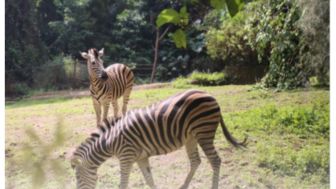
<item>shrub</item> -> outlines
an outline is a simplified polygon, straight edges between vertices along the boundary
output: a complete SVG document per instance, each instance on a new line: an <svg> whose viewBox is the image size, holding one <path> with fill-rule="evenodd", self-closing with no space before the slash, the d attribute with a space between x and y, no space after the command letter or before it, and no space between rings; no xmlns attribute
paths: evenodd
<svg viewBox="0 0 336 189"><path fill-rule="evenodd" d="M224 73L220 72L210 73L194 72L190 75L189 80L190 78L190 83L193 84L208 86L212 86L219 85L227 84L229 80L228 79Z"/></svg>
<svg viewBox="0 0 336 189"><path fill-rule="evenodd" d="M12 95L17 96L23 96L28 94L31 89L29 88L27 84L23 83L15 83L13 89L14 87Z"/></svg>
<svg viewBox="0 0 336 189"><path fill-rule="evenodd" d="M241 11L234 16L235 17L230 17L228 13L223 16L221 26L218 28L214 27L209 29L206 35L206 39L207 53L213 58L222 60L225 65L230 64L236 65L239 64L250 65L254 65L258 63L257 56L256 52L249 46L246 36L248 35L249 30L245 29L245 25L247 18L252 17L249 15L255 11L251 7L249 3L246 7L247 11Z"/></svg>
<svg viewBox="0 0 336 189"><path fill-rule="evenodd" d="M70 57L69 57L61 55L55 57L50 61L40 67L36 68L34 74L34 80L35 86L38 88L51 89L61 89L68 88L72 87L75 81L74 77L74 60Z"/></svg>
<svg viewBox="0 0 336 189"><path fill-rule="evenodd" d="M298 3L302 10L302 14L298 22L300 27L302 31L303 45L301 59L309 65L308 70L311 76L315 76L316 80L315 84L322 86L329 85L329 48L330 44L329 35L330 31L329 28L329 8L329 0L316 1L314 0L298 0Z"/></svg>
<svg viewBox="0 0 336 189"><path fill-rule="evenodd" d="M250 31L247 36L248 41L250 45L258 54L258 58L260 62L265 61L269 62L269 67L267 75L264 77L263 82L266 87L273 87L285 89L289 89L303 86L308 82L306 64L300 61L301 35L301 31L299 28L297 23L300 17L300 10L294 1L286 0L277 1L271 0L264 4L263 1L259 1L260 7L254 16L250 18L246 26L247 30Z"/></svg>
<svg viewBox="0 0 336 189"><path fill-rule="evenodd" d="M187 77L179 77L172 82L172 86L176 88L189 88L191 84L192 85L212 86L221 85L227 84L230 81L226 75L226 74L220 72L210 73L197 72L193 72L192 74Z"/></svg>
<svg viewBox="0 0 336 189"><path fill-rule="evenodd" d="M190 88L191 83L189 78L181 77L176 78L172 83L172 86L175 88Z"/></svg>

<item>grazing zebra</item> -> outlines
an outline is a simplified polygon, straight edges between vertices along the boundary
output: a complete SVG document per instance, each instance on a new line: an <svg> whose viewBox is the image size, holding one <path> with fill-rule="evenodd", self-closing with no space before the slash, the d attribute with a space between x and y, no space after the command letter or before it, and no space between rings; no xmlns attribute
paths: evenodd
<svg viewBox="0 0 336 189"><path fill-rule="evenodd" d="M97 177L97 169L104 161L115 155L120 160L120 169L121 175L120 188L123 189L127 188L130 171L133 163L136 162L142 172L147 184L152 188L156 188L151 173L148 159L150 156L170 153L185 145L191 168L181 188L187 188L197 168L201 162L196 144L200 145L211 164L213 170L212 189L218 189L219 174L221 161L214 146L214 139L217 127L219 123L227 140L236 147L245 146L246 142L246 137L243 142L237 142L231 135L224 124L219 105L216 101L215 98L204 92L195 90L189 90L171 97L166 100L142 109L132 110L128 111L126 115L119 118L111 118L105 119L103 124L99 127L97 132L92 133L91 136L76 149L71 159L71 165L75 169L78 189L90 189L95 188Z"/></svg>
<svg viewBox="0 0 336 189"><path fill-rule="evenodd" d="M103 119L107 118L107 115L111 101L114 109L114 116L117 117L118 115L118 104L117 99L123 96L123 102L122 113L125 114L127 110L127 106L132 88L133 84L134 76L131 70L126 66L122 64L114 64L104 69L103 62L101 58L104 53L104 49L101 49L99 52L95 49L89 49L88 53L84 52L80 52L82 57L87 60L87 66L89 75L90 83L90 91L93 101L93 105L95 110L97 121L97 127L101 122L101 107L103 107Z"/></svg>

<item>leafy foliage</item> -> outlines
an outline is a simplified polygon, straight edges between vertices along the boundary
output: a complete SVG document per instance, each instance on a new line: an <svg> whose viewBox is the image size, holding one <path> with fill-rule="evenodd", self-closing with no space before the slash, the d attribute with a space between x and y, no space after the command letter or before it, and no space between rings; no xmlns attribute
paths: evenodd
<svg viewBox="0 0 336 189"><path fill-rule="evenodd" d="M188 25L189 17L186 6L183 6L180 10L179 12L171 8L162 10L158 16L156 21L156 25L159 29L162 25L169 23L172 24L177 25L182 28ZM242 3L241 0L233 0L235 1L227 0L210 0L210 2L211 6L217 9L223 9L226 4L229 11L231 16L232 16L236 15L243 5L243 1ZM175 43L177 48L186 48L186 43L187 45L185 31L181 29L176 30L173 35L173 40Z"/></svg>
<svg viewBox="0 0 336 189"><path fill-rule="evenodd" d="M222 60L225 65L234 64L257 65L257 63L267 65L267 73L262 81L265 87L274 87L282 89L290 89L309 85L309 78L312 76L317 76L322 85L328 83L329 77L328 54L329 42L323 42L318 44L326 44L317 51L316 45L312 45L312 41L317 35L317 31L313 34L312 30L304 29L302 22L308 23L305 9L317 6L308 6L304 3L298 4L294 1L284 0L279 1L271 0L261 0L245 4L243 9L232 18L227 15L223 16L219 27L210 27L209 31L206 35L207 47L208 52L211 57ZM328 39L328 12L327 5L322 3L316 10L316 14L311 14L315 19L315 27L319 26L324 32L324 37L317 37L324 41ZM326 11L322 11L321 7L325 7ZM313 63L312 57L316 58Z"/></svg>
<svg viewBox="0 0 336 189"><path fill-rule="evenodd" d="M207 73L197 72L193 72L191 75L186 78L182 77L177 78L173 83L173 87L178 88L186 88L190 85L195 84L193 85L209 86L213 86L226 84L229 82L229 78L223 73L216 72L214 73Z"/></svg>
<svg viewBox="0 0 336 189"><path fill-rule="evenodd" d="M223 16L222 20L222 24L217 28L214 27L209 30L206 35L206 41L207 51L210 56L222 60L226 64L239 64L252 65L258 63L256 53L251 47L248 43L246 37L250 32L244 27L247 19L250 17L254 10L248 6L246 6L246 11L239 12L236 16L232 18L227 15Z"/></svg>
<svg viewBox="0 0 336 189"><path fill-rule="evenodd" d="M193 72L190 76L191 84L194 84L207 86L222 85L227 83L228 82L228 78L226 76L223 72L219 73L220 72L210 73L205 73L197 72Z"/></svg>
<svg viewBox="0 0 336 189"><path fill-rule="evenodd" d="M260 11L258 11L254 18L250 19L250 23L247 24L248 29L253 31L248 39L250 44L258 53L259 62L265 60L269 61L269 69L264 81L265 87L270 87L285 88L285 89L298 87L306 85L307 80L307 76L305 73L305 65L300 60L300 36L301 32L297 26L297 23L300 17L300 11L298 6L293 1L283 0L280 3L276 4L271 0L270 3L262 5ZM255 24L257 20L258 24Z"/></svg>
<svg viewBox="0 0 336 189"><path fill-rule="evenodd" d="M47 77L47 68L61 56L74 60L82 60L78 52L93 48L105 48L106 54L104 58L106 67L114 62L129 63L146 67L153 62L153 55L157 26L162 33L168 28L170 33L169 37L162 37L160 43L160 49L158 53L156 77L158 81L166 81L179 76L185 76L196 70L204 72L220 72L228 65L232 66L237 65L237 69L242 65L250 66L251 70L267 68L268 74L263 80L265 87L292 88L306 86L312 81L319 85L329 85L329 7L328 0L318 3L311 1L267 0L250 1L232 0L183 1L132 1L101 0L93 1L83 0L77 1L73 0L65 1L44 0L6 1L6 30L5 69L6 95L22 95L37 87L46 87L56 89L67 88L65 80L59 79L55 82L50 81ZM85 87L84 83L76 85L69 84L73 87ZM60 68L59 73L63 72L65 68ZM258 63L265 66L259 68ZM141 78L144 82L147 78Z"/></svg>
<svg viewBox="0 0 336 189"><path fill-rule="evenodd" d="M186 40L186 36L184 32L180 29L176 30L172 35L172 38L175 43L177 48L186 48L187 46Z"/></svg>
<svg viewBox="0 0 336 189"><path fill-rule="evenodd" d="M299 0L298 3L302 10L302 14L299 21L298 20L299 27L302 31L302 41L303 39L301 50L301 61L307 63L308 67L307 73L311 76L316 77L317 81L317 85L324 86L329 86L329 61L330 63L329 54L329 48L330 44L329 35L330 31L329 26L330 19L329 18L329 0L318 1L310 0L307 1Z"/></svg>
<svg viewBox="0 0 336 189"><path fill-rule="evenodd" d="M167 9L163 9L165 10L161 11L157 18L156 23L157 27L160 27L165 24L169 23L178 24L180 19L180 16L178 12L171 8Z"/></svg>
<svg viewBox="0 0 336 189"><path fill-rule="evenodd" d="M42 187L45 183L47 179L46 178L49 174L53 174L57 179L64 179L64 175L65 169L64 165L62 165L60 160L54 157L54 152L64 144L65 140L65 135L63 131L63 126L62 119L59 118L59 122L57 124L54 135L54 140L50 143L45 143L43 139L38 135L36 131L30 128L25 131L30 141L25 143L22 149L24 154L23 159L23 163L25 170L31 173L32 184L32 188L38 188ZM39 146L31 145L36 142ZM63 187L65 186L63 183Z"/></svg>

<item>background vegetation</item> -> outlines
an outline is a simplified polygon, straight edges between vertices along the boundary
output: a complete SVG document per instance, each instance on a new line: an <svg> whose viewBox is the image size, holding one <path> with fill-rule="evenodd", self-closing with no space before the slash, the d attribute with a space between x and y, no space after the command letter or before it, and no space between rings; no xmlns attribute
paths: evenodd
<svg viewBox="0 0 336 189"><path fill-rule="evenodd" d="M243 0L229 1L215 0L177 1L155 0L151 1L87 0L5 0L6 15L5 68L6 96L25 95L31 90L37 90L79 88L88 86L85 66L79 55L79 51L85 51L89 48L105 48L105 66L117 62L127 63L136 73L138 83L148 83L152 72L154 81L170 81L180 76L186 76L194 71L205 72L222 72L230 79L230 83L253 83L261 80L264 86L285 89L314 85L329 86L329 0L316 1L290 0Z"/></svg>

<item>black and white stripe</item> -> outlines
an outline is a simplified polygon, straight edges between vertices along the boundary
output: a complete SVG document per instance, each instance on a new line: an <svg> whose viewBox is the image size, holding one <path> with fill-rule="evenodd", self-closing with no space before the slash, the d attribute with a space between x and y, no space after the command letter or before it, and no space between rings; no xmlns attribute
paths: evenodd
<svg viewBox="0 0 336 189"><path fill-rule="evenodd" d="M88 188L94 188L96 179L96 172L98 167L108 158L115 156L120 160L121 176L120 188L127 188L130 171L133 163L137 162L143 174L148 185L152 188L156 188L151 173L148 158L155 155L165 154L176 150L185 145L190 162L191 168L184 183L181 188L187 188L195 172L201 161L197 148L198 143L210 161L213 171L213 179L212 188L218 188L218 179L221 160L218 155L213 142L219 122L223 130L224 135L230 143L237 147L245 145L246 139L240 143L235 140L230 134L226 128L217 101L211 96L205 92L194 90L189 90L159 103L153 105L146 108L128 111L126 115L120 118L111 118L104 120L104 124L75 150L72 160L72 165L76 169L77 181L77 188L81 189Z"/></svg>
<svg viewBox="0 0 336 189"><path fill-rule="evenodd" d="M104 120L107 116L110 104L112 103L114 110L114 116L117 117L119 109L117 99L123 96L123 103L122 114L125 114L127 110L127 106L132 88L134 79L134 76L131 70L125 65L116 63L104 69L103 62L101 58L104 53L103 49L98 52L96 49L89 49L88 53L82 52L81 56L87 60L87 64L90 81L90 91L93 101L94 108L96 113L97 121L97 127L101 122L101 109L103 106L103 118Z"/></svg>

